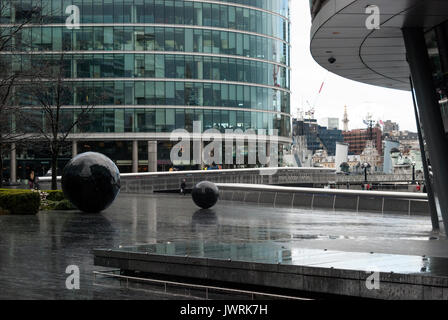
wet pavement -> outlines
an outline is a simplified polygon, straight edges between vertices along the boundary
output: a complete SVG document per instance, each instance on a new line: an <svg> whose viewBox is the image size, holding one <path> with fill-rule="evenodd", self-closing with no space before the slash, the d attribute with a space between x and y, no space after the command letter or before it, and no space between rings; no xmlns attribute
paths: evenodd
<svg viewBox="0 0 448 320"><path fill-rule="evenodd" d="M107 252L128 252L129 259L137 257L141 254L165 257L167 261L172 257L184 257L195 258L199 260L215 260L262 264L300 266L338 269L371 272L413 274L448 277L448 258L407 255L388 254L369 252L353 252L303 248L296 242L282 243L267 241L252 243L229 244L218 243L211 241L190 241L186 242L172 242L116 248L111 250L106 248Z"/></svg>
<svg viewBox="0 0 448 320"><path fill-rule="evenodd" d="M448 241L431 233L431 223L429 217L417 217L334 211L279 208L221 201L210 211L199 211L189 196L156 194L147 196L137 195L120 195L112 206L101 214L94 215L71 212L41 212L35 216L0 216L0 299L177 299L181 297L152 291L140 291L94 284L92 272L103 268L93 266L93 256L90 251L95 248L111 248L168 242L209 241L226 244L264 242L287 243L293 252L323 250L383 254L396 254L448 258ZM78 265L81 273L80 290L70 291L65 288L66 270L67 265Z"/></svg>

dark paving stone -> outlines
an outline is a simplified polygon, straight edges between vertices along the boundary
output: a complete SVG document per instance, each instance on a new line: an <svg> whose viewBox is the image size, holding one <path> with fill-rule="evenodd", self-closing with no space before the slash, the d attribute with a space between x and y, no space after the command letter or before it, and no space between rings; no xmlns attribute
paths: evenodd
<svg viewBox="0 0 448 320"><path fill-rule="evenodd" d="M296 247L325 248L344 251L368 251L448 257L448 243L445 239L430 241L431 225L429 217L368 214L314 210L265 207L261 205L236 203L222 200L208 212L199 212L190 197L175 195L120 195L112 206L100 214L81 214L74 212L42 212L35 216L0 216L0 299L179 299L179 296L150 291L144 292L122 288L94 285L92 272L101 268L93 266L93 256L90 251L95 248L108 248L173 241L208 240L225 243L240 243L260 241L292 242ZM81 274L81 290L71 291L65 289L66 267L73 264L79 266Z"/></svg>

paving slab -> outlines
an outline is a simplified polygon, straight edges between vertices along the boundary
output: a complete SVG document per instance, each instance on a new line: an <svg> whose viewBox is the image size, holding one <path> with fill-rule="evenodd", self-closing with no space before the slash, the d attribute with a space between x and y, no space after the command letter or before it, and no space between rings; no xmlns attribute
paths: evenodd
<svg viewBox="0 0 448 320"><path fill-rule="evenodd" d="M189 196L153 194L149 195L121 194L111 207L100 214L83 214L76 211L41 212L34 216L0 216L0 299L111 299L115 298L134 299L172 299L178 296L160 296L157 292L140 293L121 288L117 290L95 285L92 272L102 268L94 265L92 250L96 248L117 249L130 246L172 242L204 241L225 244L237 244L270 242L291 245L297 250L306 249L368 253L396 254L446 258L448 254L448 241L432 231L429 217L418 216L388 215L327 210L311 210L296 208L276 208L261 205L221 201L212 210L204 211L196 207ZM65 271L68 265L77 265L80 269L81 290L71 291L66 289L65 282L68 275ZM264 264L265 270L271 270L277 266ZM443 297L448 296L448 290L442 289ZM255 265L251 264L250 270L254 271ZM432 266L433 270L444 267ZM310 259L314 256L309 252Z"/></svg>

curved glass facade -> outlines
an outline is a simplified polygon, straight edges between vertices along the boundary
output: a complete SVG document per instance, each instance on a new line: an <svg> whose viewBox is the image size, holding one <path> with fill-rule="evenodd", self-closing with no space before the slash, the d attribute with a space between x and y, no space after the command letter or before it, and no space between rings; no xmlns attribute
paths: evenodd
<svg viewBox="0 0 448 320"><path fill-rule="evenodd" d="M188 106L202 106L225 107L260 110L274 112L289 113L289 93L270 88L220 83L177 81L177 82L161 79L157 81L96 81L72 82L72 97L65 102L67 106L72 105L76 106L91 104L97 106L140 105L161 106L165 105ZM38 104L35 98L24 93L19 96L20 105L29 105Z"/></svg>
<svg viewBox="0 0 448 320"><path fill-rule="evenodd" d="M146 132L167 133L177 129L185 129L191 133L193 130L193 121L199 121L203 124L201 130L216 129L223 133L228 129L241 129L244 131L251 129L264 129L271 130L275 128L280 128L279 132L286 133L286 124L288 120L288 116L275 114L264 112L255 112L234 110L191 108L192 109L182 108L107 108L100 107L94 110L86 115L84 115L85 120L75 129L75 133L130 133L134 132L142 133ZM72 123L75 117L79 114L77 110L68 108L63 110L61 117L64 123ZM27 110L27 119L33 119L33 125L36 125L36 121L43 121L39 113L34 110ZM24 127L25 132L32 132L33 128L28 128Z"/></svg>
<svg viewBox="0 0 448 320"><path fill-rule="evenodd" d="M192 121L202 121L204 129L213 128L223 131L228 128L257 129L278 129L281 137L291 137L290 112L290 74L289 15L288 0L230 0L224 1L180 0L42 0L43 25L26 27L15 40L16 52L4 55L12 69L18 70L60 59L63 52L65 78L73 88L71 97L66 101L65 113L69 118L77 115L76 105L95 104L95 110L89 116L90 124L75 128L75 132L96 132L100 133L119 132L168 132L177 128L192 129ZM31 1L21 0L1 17L0 23L19 23L30 7ZM68 29L65 24L68 15L65 10L71 4L80 8L80 29ZM23 106L36 104L33 97L21 94L18 100Z"/></svg>
<svg viewBox="0 0 448 320"><path fill-rule="evenodd" d="M78 30L71 30L59 25L41 27L27 28L22 32L21 37L18 41L19 46L22 40L26 50L39 51L49 51L58 52L62 50L67 52L72 51L83 53L87 51L139 51L156 52L160 51L176 53L198 53L236 56L240 58L249 58L258 59L264 62L273 62L284 65L289 63L289 47L286 42L278 39L256 34L240 33L231 30L213 29L205 27L200 29L186 27L163 27L143 26L148 24L135 24L135 26L127 26L111 24L98 24L101 26L90 24Z"/></svg>

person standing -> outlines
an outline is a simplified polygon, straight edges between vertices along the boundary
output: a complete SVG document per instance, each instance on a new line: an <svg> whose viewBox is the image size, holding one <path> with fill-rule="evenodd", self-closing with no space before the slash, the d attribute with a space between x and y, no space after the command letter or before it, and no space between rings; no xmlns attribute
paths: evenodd
<svg viewBox="0 0 448 320"><path fill-rule="evenodd" d="M30 189L34 189L35 185L35 173L33 169L30 174L29 183L28 181L29 187Z"/></svg>
<svg viewBox="0 0 448 320"><path fill-rule="evenodd" d="M33 169L30 174L29 183L28 181L29 187L30 189L34 189L39 190L40 188L39 183L39 179Z"/></svg>

